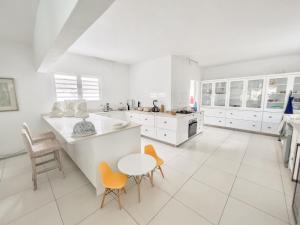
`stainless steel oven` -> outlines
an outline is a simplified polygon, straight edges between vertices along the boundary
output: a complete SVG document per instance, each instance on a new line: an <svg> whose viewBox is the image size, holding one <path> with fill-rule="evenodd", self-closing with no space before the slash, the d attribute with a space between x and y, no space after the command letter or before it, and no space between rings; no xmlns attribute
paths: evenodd
<svg viewBox="0 0 300 225"><path fill-rule="evenodd" d="M197 119L193 119L189 120L188 136L189 137L190 137L196 134L197 132Z"/></svg>

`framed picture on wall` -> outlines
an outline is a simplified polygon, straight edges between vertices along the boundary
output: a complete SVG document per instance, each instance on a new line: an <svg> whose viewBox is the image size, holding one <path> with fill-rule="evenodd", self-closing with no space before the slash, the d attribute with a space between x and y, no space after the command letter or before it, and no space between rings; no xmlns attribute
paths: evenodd
<svg viewBox="0 0 300 225"><path fill-rule="evenodd" d="M18 105L15 87L14 79L12 78L1 78L0 76L0 112L7 111L17 111L18 109Z"/></svg>

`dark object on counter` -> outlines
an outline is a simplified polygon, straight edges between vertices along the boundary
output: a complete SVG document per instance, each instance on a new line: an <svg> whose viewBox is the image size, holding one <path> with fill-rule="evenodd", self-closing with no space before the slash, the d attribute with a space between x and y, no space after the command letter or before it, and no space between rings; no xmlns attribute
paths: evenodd
<svg viewBox="0 0 300 225"><path fill-rule="evenodd" d="M194 113L192 111L184 110L179 110L181 111L176 111L176 113L183 114L187 114Z"/></svg>
<svg viewBox="0 0 300 225"><path fill-rule="evenodd" d="M142 102L138 101L138 108L141 107L141 103Z"/></svg>
<svg viewBox="0 0 300 225"><path fill-rule="evenodd" d="M157 100L153 100L153 105L152 112L159 112L160 111L159 108L155 103L159 102Z"/></svg>
<svg viewBox="0 0 300 225"><path fill-rule="evenodd" d="M130 110L130 106L127 102L127 110Z"/></svg>

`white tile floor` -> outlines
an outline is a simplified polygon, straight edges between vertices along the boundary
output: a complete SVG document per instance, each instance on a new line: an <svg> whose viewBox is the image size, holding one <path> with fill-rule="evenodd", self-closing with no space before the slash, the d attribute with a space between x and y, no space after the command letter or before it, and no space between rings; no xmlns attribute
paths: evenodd
<svg viewBox="0 0 300 225"><path fill-rule="evenodd" d="M211 224L230 225L275 225L294 224L291 212L291 203L294 184L289 179L290 173L282 164L280 149L277 140L273 137L215 128L206 127L204 133L196 137L177 148L144 138L142 138L142 146L148 143L152 143L166 163L163 168L165 175L165 179L162 178L159 172L155 172L155 185L153 189L147 180L143 181L141 193L142 199L141 203L137 203L137 191L134 185L128 185L126 194L122 195L123 210L118 209L116 201L112 201L112 197L108 198L103 209L99 209L100 197L96 197L94 188L69 158L65 157L64 163L67 177L63 178L58 171L53 171L38 178L38 191L32 191L30 162L27 155L23 155L0 162L0 225L71 225L75 224L86 225L147 225L180 225L184 224L193 225L207 225Z"/></svg>

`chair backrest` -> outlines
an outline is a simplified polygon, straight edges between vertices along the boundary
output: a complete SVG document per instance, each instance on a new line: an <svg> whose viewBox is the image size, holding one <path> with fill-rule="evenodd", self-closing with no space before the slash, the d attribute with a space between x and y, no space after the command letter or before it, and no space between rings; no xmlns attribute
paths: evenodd
<svg viewBox="0 0 300 225"><path fill-rule="evenodd" d="M25 146L25 148L29 153L31 156L33 152L32 149L32 142L26 130L25 129L21 129L21 133Z"/></svg>
<svg viewBox="0 0 300 225"><path fill-rule="evenodd" d="M154 145L149 144L150 145L146 145L144 148L144 153L152 156L155 158L157 158L158 157L156 152L153 146Z"/></svg>
<svg viewBox="0 0 300 225"><path fill-rule="evenodd" d="M25 131L27 132L28 137L29 137L31 142L33 142L33 141L32 137L31 132L26 122L23 122L22 126Z"/></svg>
<svg viewBox="0 0 300 225"><path fill-rule="evenodd" d="M103 163L100 163L98 169L100 174L101 174L102 179L102 183L105 187L106 182L110 177L111 173L112 175L112 170L109 165L105 162L101 162Z"/></svg>

